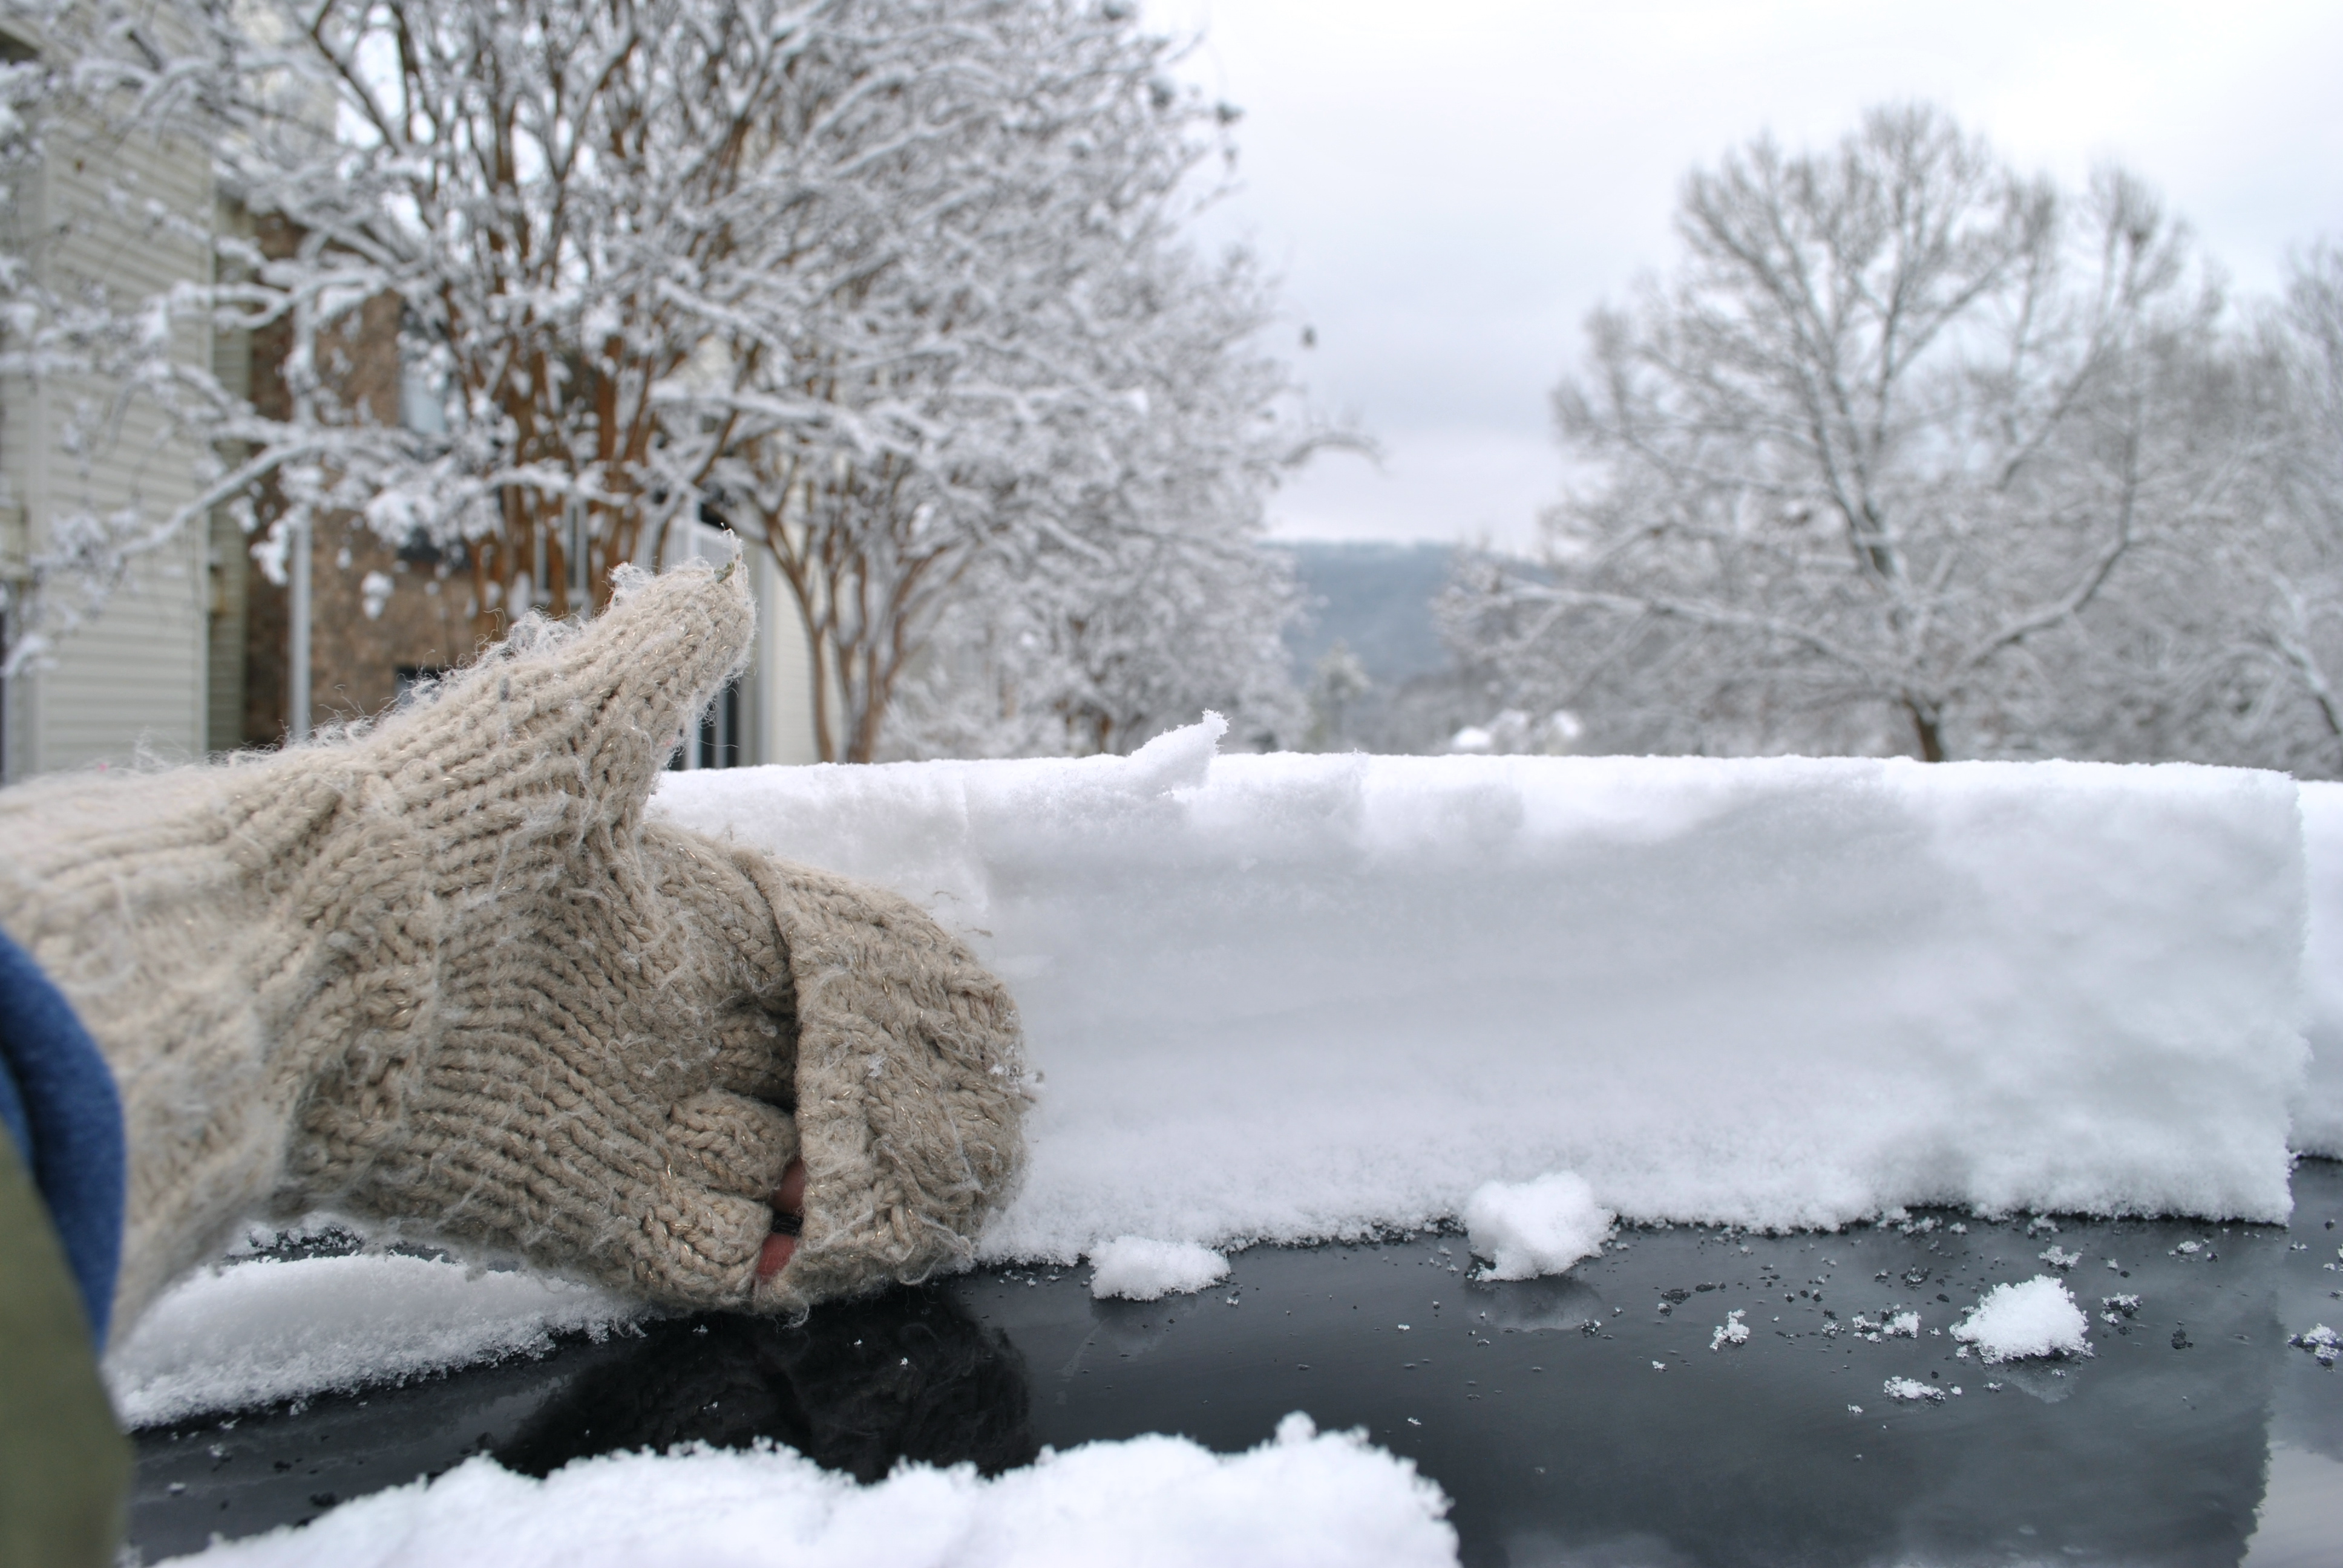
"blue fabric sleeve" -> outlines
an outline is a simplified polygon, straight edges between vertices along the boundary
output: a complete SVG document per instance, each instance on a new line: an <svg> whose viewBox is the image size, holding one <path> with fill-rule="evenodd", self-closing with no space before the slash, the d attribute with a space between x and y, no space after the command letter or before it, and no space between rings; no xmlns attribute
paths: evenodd
<svg viewBox="0 0 2343 1568"><path fill-rule="evenodd" d="M110 1070L64 995L25 951L0 930L0 1118L28 1167L51 1218L85 1304L96 1345L104 1350L121 1251L126 1197L126 1143L120 1101Z"/></svg>

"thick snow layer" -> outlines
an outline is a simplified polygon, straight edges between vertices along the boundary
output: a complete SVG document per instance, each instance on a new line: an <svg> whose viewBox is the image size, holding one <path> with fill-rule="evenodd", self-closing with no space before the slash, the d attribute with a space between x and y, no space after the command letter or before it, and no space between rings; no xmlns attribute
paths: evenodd
<svg viewBox="0 0 2343 1568"><path fill-rule="evenodd" d="M2296 786L2278 774L2187 767L1779 759L1216 756L1211 726L1173 732L1128 759L709 770L668 775L653 808L668 819L896 888L963 934L1015 990L1041 1084L1025 1188L983 1240L987 1256L1074 1259L1121 1233L1203 1243L1325 1237L1454 1216L1482 1184L1574 1170L1621 1218L1828 1227L1906 1203L2278 1219L2288 1213L2288 1106L2304 1074L2298 990L2306 899Z"/></svg>
<svg viewBox="0 0 2343 1568"><path fill-rule="evenodd" d="M2298 1151L2343 1159L2343 783L2318 782L2299 785L2309 891L2308 930L2302 968L2307 1031L2314 1053L2308 1073L2293 1103L2293 1141Z"/></svg>
<svg viewBox="0 0 2343 1568"><path fill-rule="evenodd" d="M1489 1280L1519 1280L1564 1271L1578 1261L1599 1252L1615 1218L1597 1203L1588 1182L1573 1172L1551 1172L1525 1184L1485 1183L1473 1193L1463 1211L1473 1252L1492 1261L1479 1277Z"/></svg>
<svg viewBox="0 0 2343 1568"><path fill-rule="evenodd" d="M2087 1319L2065 1283L2052 1275L2038 1275L2029 1281L1997 1284L1951 1332L1955 1338L1975 1345L1986 1363L2047 1356L2088 1354Z"/></svg>
<svg viewBox="0 0 2343 1568"><path fill-rule="evenodd" d="M287 1261L256 1259L191 1275L165 1295L106 1358L105 1372L120 1420L133 1427L160 1424L210 1411L236 1409L404 1378L508 1355L543 1353L559 1332L599 1333L643 1316L645 1308L587 1286L525 1272L471 1271L457 1264L402 1255L358 1255Z"/></svg>
<svg viewBox="0 0 2343 1568"><path fill-rule="evenodd" d="M1230 1266L1224 1254L1191 1243L1161 1241L1137 1236L1123 1236L1101 1245L1092 1255L1093 1274L1090 1291L1094 1299L1118 1298L1137 1301L1155 1301L1167 1294L1195 1292L1228 1275Z"/></svg>
<svg viewBox="0 0 2343 1568"><path fill-rule="evenodd" d="M987 1481L965 1465L946 1471L910 1464L867 1488L784 1450L619 1454L577 1462L540 1481L516 1475L480 1456L443 1475L352 1502L313 1522L174 1560L220 1568L336 1564L337 1568L419 1568L494 1563L503 1568L647 1568L853 1564L857 1568L1041 1568L1111 1563L1137 1568L1217 1568L1234 1563L1263 1568L1343 1568L1366 1562L1398 1568L1454 1563L1458 1546L1439 1487L1355 1432L1320 1434L1298 1413L1281 1423L1275 1439L1241 1455L1218 1456L1185 1439L1154 1436L1086 1445Z"/></svg>

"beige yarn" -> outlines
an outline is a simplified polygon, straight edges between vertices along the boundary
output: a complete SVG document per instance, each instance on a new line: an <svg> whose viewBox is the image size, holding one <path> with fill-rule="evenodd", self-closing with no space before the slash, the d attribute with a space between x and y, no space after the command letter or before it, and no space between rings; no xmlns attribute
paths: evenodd
<svg viewBox="0 0 2343 1568"><path fill-rule="evenodd" d="M1003 988L924 914L893 896L643 820L643 807L681 728L743 658L754 617L741 584L694 566L629 584L605 616L567 638L535 629L369 732L244 765L44 780L0 793L0 921L65 990L107 1058L123 1093L131 1152L129 1212L115 1322L126 1327L173 1277L209 1254L248 1215L322 1206L411 1221L681 1306L790 1310L960 1261L1021 1166L1023 1070L1014 1010ZM759 1285L754 1267L772 1219L766 1199L800 1149L809 1172L803 1234L790 1266Z"/></svg>

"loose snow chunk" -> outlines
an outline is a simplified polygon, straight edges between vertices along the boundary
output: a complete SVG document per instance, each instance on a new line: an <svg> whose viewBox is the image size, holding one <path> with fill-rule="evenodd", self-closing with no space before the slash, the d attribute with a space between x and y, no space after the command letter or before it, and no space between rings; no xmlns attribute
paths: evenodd
<svg viewBox="0 0 2343 1568"><path fill-rule="evenodd" d="M2289 1345L2308 1351L2323 1365L2334 1366L2339 1353L2343 1353L2343 1336L2322 1323L2304 1333L2291 1336L2288 1341Z"/></svg>
<svg viewBox="0 0 2343 1568"><path fill-rule="evenodd" d="M1751 1332L1743 1321L1745 1310L1736 1309L1729 1312L1727 1322L1713 1330L1710 1350L1716 1352L1725 1342L1738 1345L1747 1342Z"/></svg>
<svg viewBox="0 0 2343 1568"><path fill-rule="evenodd" d="M1883 1392L1889 1397L1901 1402L1940 1402L1946 1398L1945 1392L1927 1383L1903 1376L1886 1379L1883 1385Z"/></svg>
<svg viewBox="0 0 2343 1568"><path fill-rule="evenodd" d="M1599 1252L1615 1218L1596 1202L1588 1182L1573 1172L1553 1172L1523 1184L1485 1183L1474 1191L1463 1211L1473 1252L1492 1261L1477 1277L1491 1281L1519 1280L1564 1271L1581 1260Z"/></svg>
<svg viewBox="0 0 2343 1568"><path fill-rule="evenodd" d="M1101 1245L1091 1256L1094 1271L1090 1290L1094 1299L1118 1298L1135 1301L1155 1301L1166 1295L1195 1292L1226 1277L1231 1269L1225 1255L1196 1244L1157 1241L1137 1236L1123 1236Z"/></svg>
<svg viewBox="0 0 2343 1568"><path fill-rule="evenodd" d="M484 1563L551 1568L762 1568L777 1563L848 1563L889 1568L1008 1568L1012 1564L1122 1563L1168 1568L1242 1563L1279 1568L1373 1563L1419 1568L1454 1563L1458 1545L1440 1488L1358 1432L1320 1433L1298 1412L1281 1422L1275 1438L1242 1454L1217 1455L1185 1439L1156 1435L1088 1444L988 1480L965 1464L945 1471L909 1462L868 1488L783 1449L622 1453L576 1462L541 1481L511 1473L482 1455L442 1475L349 1503L310 1523L214 1547L189 1560L210 1568L275 1568L329 1562L353 1568L423 1568Z"/></svg>
<svg viewBox="0 0 2343 1568"><path fill-rule="evenodd" d="M401 1255L358 1255L236 1263L192 1276L166 1293L106 1359L105 1372L121 1420L133 1428L399 1379L475 1362L547 1352L556 1333L582 1331L598 1335L642 1317L647 1308L591 1287L526 1272L473 1271L454 1263Z"/></svg>
<svg viewBox="0 0 2343 1568"><path fill-rule="evenodd" d="M2074 1269L2083 1259L2079 1252L2064 1251L2055 1244L2037 1255L2038 1260L2048 1264L2053 1268L2063 1271Z"/></svg>
<svg viewBox="0 0 2343 1568"><path fill-rule="evenodd" d="M1975 1344L1986 1362L2065 1354L2088 1355L2087 1319L2064 1283L2051 1275L2038 1275L2030 1281L1996 1285L1953 1331L1955 1337Z"/></svg>

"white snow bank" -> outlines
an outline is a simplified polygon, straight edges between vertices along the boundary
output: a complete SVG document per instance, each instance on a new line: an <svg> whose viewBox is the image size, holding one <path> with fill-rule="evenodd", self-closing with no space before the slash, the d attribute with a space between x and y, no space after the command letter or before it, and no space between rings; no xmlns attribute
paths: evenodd
<svg viewBox="0 0 2343 1568"><path fill-rule="evenodd" d="M1321 1434L1298 1412L1281 1422L1275 1439L1241 1455L1218 1456L1184 1439L1157 1436L1086 1445L987 1481L965 1465L946 1471L910 1464L867 1488L784 1450L618 1454L574 1462L540 1482L514 1474L480 1456L443 1475L347 1503L316 1521L173 1561L227 1568L334 1563L339 1568L412 1568L494 1563L505 1568L647 1568L853 1564L857 1568L1031 1568L1108 1563L1137 1568L1381 1564L1400 1568L1455 1563L1456 1541L1439 1487L1355 1432Z"/></svg>
<svg viewBox="0 0 2343 1568"><path fill-rule="evenodd" d="M1191 1243L1161 1241L1136 1236L1122 1236L1102 1245L1092 1254L1093 1273L1090 1291L1094 1299L1118 1298L1137 1301L1155 1301L1167 1294L1194 1292L1227 1276L1230 1265L1224 1254Z"/></svg>
<svg viewBox="0 0 2343 1568"><path fill-rule="evenodd" d="M1042 1084L1024 1191L983 1240L986 1256L1073 1260L1121 1233L1208 1243L1337 1236L1456 1214L1482 1184L1574 1170L1621 1218L1828 1227L1905 1203L2277 1219L2288 1213L2288 1104L2304 1072L2297 990L2304 919L2303 843L2293 781L2276 774L2204 768L1860 760L1214 755L1210 727L1169 734L1130 759L754 769L669 774L653 805L664 819L896 888L964 935L1015 990Z"/></svg>
<svg viewBox="0 0 2343 1568"><path fill-rule="evenodd" d="M1976 1345L1986 1363L2060 1354L2088 1355L2087 1320L2066 1286L2053 1275L2038 1275L2029 1281L1999 1284L1986 1294L1965 1320L1952 1328L1953 1337Z"/></svg>
<svg viewBox="0 0 2343 1568"><path fill-rule="evenodd" d="M453 1263L400 1255L358 1255L283 1261L258 1259L191 1275L162 1297L106 1358L104 1369L119 1419L131 1427L160 1424L209 1411L236 1409L401 1379L449 1367L550 1350L553 1334L581 1330L597 1335L645 1315L646 1308L585 1285L526 1272L473 1271Z"/></svg>
<svg viewBox="0 0 2343 1568"><path fill-rule="evenodd" d="M2294 1147L2304 1153L2343 1159L2343 783L2315 782L2299 785L2309 892L2308 930L2302 967L2306 1030L2313 1052L2309 1070L2292 1104Z"/></svg>
<svg viewBox="0 0 2343 1568"><path fill-rule="evenodd" d="M1492 1261L1478 1277L1487 1280L1522 1280L1563 1271L1583 1259L1599 1253L1615 1217L1598 1204L1586 1181L1573 1172L1553 1172L1523 1184L1485 1183L1473 1193L1463 1211L1473 1252Z"/></svg>

